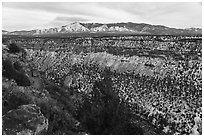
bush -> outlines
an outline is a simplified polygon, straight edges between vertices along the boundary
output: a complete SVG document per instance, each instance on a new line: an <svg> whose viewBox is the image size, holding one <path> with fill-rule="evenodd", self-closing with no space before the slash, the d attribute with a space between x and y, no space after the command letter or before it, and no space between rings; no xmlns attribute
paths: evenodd
<svg viewBox="0 0 204 137"><path fill-rule="evenodd" d="M14 68L12 61L8 59L4 59L6 60L3 60L2 64L3 66L3 70L2 75L7 78L10 79L14 79L16 81L17 85L22 86L30 86L31 84L31 83L28 77L25 73L20 72ZM20 65L20 63L15 63L19 65ZM18 68L21 69L23 68ZM19 67L21 66L17 66Z"/></svg>
<svg viewBox="0 0 204 137"><path fill-rule="evenodd" d="M9 52L12 53L18 53L22 50L14 43L10 43L12 44L9 44L8 49L9 47Z"/></svg>
<svg viewBox="0 0 204 137"><path fill-rule="evenodd" d="M7 42L6 41L3 37L2 39L2 42L3 44Z"/></svg>
<svg viewBox="0 0 204 137"><path fill-rule="evenodd" d="M87 96L84 97L84 103L82 107L79 111L78 114L78 118L87 131L86 132L91 134L98 135L109 135L113 134L117 135L138 134L143 134L141 129L131 124L131 114L125 102L121 102L119 97L115 91L114 92L112 86L113 84L111 78L111 73L110 71L106 69L103 74L104 75L104 79L95 82L91 93L91 97Z"/></svg>

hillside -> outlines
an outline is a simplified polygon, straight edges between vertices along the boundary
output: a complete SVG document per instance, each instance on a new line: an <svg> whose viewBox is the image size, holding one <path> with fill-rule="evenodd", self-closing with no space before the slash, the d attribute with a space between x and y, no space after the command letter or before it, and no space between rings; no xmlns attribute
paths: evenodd
<svg viewBox="0 0 204 137"><path fill-rule="evenodd" d="M91 84L94 86L93 87L84 91L77 89L74 79L79 76L81 80L83 80L82 76L75 73L68 75L64 81L64 86L60 86L48 78L46 72L38 70L39 61L37 63L34 57L32 60L32 51L24 49L12 44L3 49L3 68L2 89L3 87L2 96L2 107L3 135L70 135L101 134L109 135L128 134L164 134L155 127L151 125L144 119L134 115L127 106L127 102L119 102L120 98L113 89L113 83L109 76L113 74L109 70L105 70L100 74L105 80L98 79L93 76L94 79L91 78L83 79L87 82L91 79L92 83L85 83L89 86ZM46 69L46 66L53 61L57 63L61 63L55 56L56 54L52 52L47 52L44 66L41 67ZM67 69L75 69L74 63L71 68L67 67ZM64 61L62 65L67 65ZM59 80L63 83L63 78ZM92 70L95 71L98 73L98 70ZM86 73L84 76L87 77Z"/></svg>
<svg viewBox="0 0 204 137"><path fill-rule="evenodd" d="M4 34L3 39L3 85L3 134L87 134L102 135L145 134L195 134L202 134L202 74L202 38L198 36L133 36L86 37L49 37L5 36ZM34 115L34 120L29 123L30 119L30 115ZM21 113L16 117L15 113ZM15 122L10 124L10 120ZM24 119L26 115L28 119Z"/></svg>

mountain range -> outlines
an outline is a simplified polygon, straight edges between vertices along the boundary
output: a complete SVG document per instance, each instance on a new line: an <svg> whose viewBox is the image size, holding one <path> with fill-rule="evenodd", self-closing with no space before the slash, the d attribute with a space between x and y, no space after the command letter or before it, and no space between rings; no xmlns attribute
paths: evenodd
<svg viewBox="0 0 204 137"><path fill-rule="evenodd" d="M44 29L28 30L27 32L26 30L20 31L14 31L10 32L5 30L2 30L2 34L5 35L38 35L57 34L76 33L124 33L150 35L201 35L202 33L202 29L200 28L196 28L180 29L172 28L161 25L153 25L142 23L134 23L130 22L124 23L111 23L107 24L97 23L86 23L74 22L63 26L59 27Z"/></svg>

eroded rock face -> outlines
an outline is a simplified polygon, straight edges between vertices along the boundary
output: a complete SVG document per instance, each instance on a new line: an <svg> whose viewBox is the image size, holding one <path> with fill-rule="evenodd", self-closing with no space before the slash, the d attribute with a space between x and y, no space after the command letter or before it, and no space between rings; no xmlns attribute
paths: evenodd
<svg viewBox="0 0 204 137"><path fill-rule="evenodd" d="M44 117L44 116L41 112L39 107L34 104L30 104L26 105L22 105L16 109L10 111L6 114L3 117L3 134L8 135L37 135L42 134L46 132L48 128L48 119Z"/></svg>

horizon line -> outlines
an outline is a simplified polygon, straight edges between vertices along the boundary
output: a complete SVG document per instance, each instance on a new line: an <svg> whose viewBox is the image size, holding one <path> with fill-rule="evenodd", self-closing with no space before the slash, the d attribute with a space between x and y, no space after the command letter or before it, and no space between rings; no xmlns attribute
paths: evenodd
<svg viewBox="0 0 204 137"><path fill-rule="evenodd" d="M141 24L149 25L156 26L163 26L168 28L179 29L186 29L195 28L202 29L202 25L201 27L189 27L185 28L171 27L161 24L154 24L142 23L130 22L132 21L124 22L111 22L107 23L97 22L85 22L75 21L73 22L67 23L66 25L58 26L59 27L55 27L43 28L46 29L56 28L60 27L75 23L79 23L88 24L92 23L93 24L113 24L126 23ZM25 29L21 30L13 30L9 31L5 29L4 30L2 25L2 32L3 30L6 31L10 32L17 31L27 31L40 30L44 30L42 29L37 29L39 28L34 29L24 30Z"/></svg>

